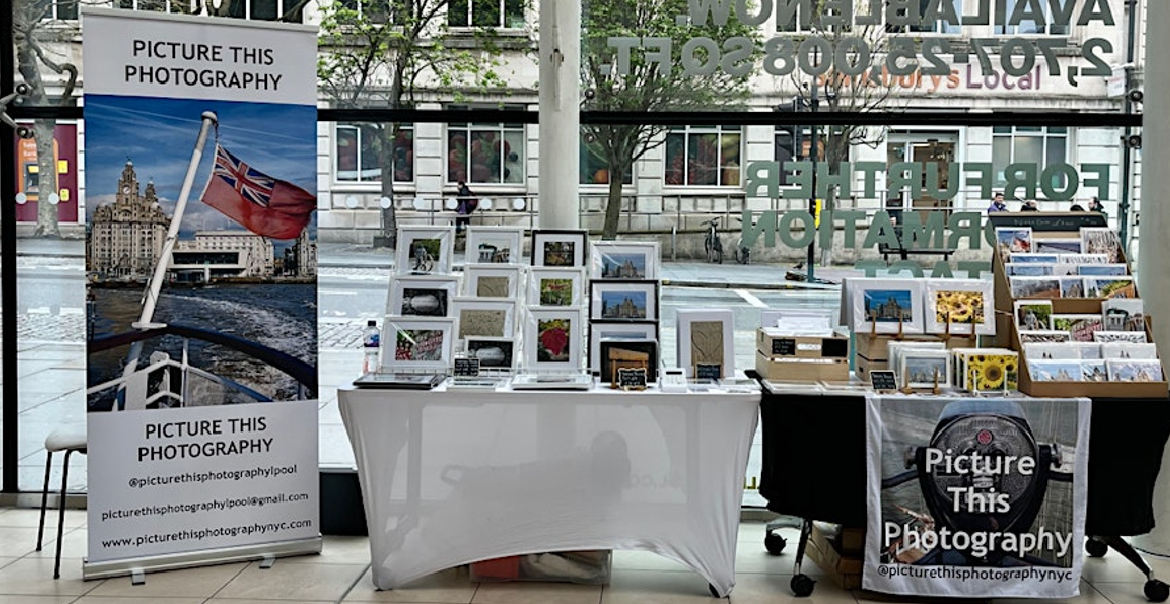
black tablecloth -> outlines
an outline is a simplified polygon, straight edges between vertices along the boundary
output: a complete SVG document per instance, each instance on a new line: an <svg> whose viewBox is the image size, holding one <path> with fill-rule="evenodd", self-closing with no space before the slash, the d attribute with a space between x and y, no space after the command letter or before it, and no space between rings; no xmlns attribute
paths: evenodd
<svg viewBox="0 0 1170 604"><path fill-rule="evenodd" d="M834 396L774 394L765 391L761 402L762 462L759 492L768 502L768 509L777 513L859 527L866 525L866 460L865 397L856 395ZM1165 444L1170 436L1170 399L1095 399L1092 408L1090 432L1086 534L1095 535L1127 536L1148 533L1154 526L1152 499Z"/></svg>

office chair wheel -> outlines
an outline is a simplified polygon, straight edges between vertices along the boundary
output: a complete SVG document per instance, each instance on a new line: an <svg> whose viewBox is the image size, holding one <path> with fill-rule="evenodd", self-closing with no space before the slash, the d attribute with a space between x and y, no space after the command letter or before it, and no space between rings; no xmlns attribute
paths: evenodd
<svg viewBox="0 0 1170 604"><path fill-rule="evenodd" d="M790 587L795 597L807 597L812 593L816 582L809 577L802 574L797 574L790 580Z"/></svg>
<svg viewBox="0 0 1170 604"><path fill-rule="evenodd" d="M1144 585L1144 593L1147 599L1151 602L1165 602L1170 595L1170 585L1156 579L1150 579Z"/></svg>
<svg viewBox="0 0 1170 604"><path fill-rule="evenodd" d="M1086 541L1085 546L1086 553L1091 557L1101 557L1105 556L1108 550L1108 545L1104 542L1089 537Z"/></svg>
<svg viewBox="0 0 1170 604"><path fill-rule="evenodd" d="M770 531L766 533L764 540L764 546L769 554L777 556L781 555L786 546L786 539L775 532Z"/></svg>

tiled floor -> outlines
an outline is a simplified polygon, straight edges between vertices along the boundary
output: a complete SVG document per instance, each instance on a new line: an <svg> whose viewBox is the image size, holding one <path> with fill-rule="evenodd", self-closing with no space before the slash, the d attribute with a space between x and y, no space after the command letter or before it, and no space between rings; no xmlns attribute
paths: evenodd
<svg viewBox="0 0 1170 604"><path fill-rule="evenodd" d="M132 586L129 578L84 582L80 580L86 533L84 511L67 512L61 580L52 580L53 551L52 528L44 551L34 552L38 512L24 509L0 509L0 604L149 604L249 604L369 602L479 604L678 604L710 602L706 581L690 570L670 560L645 552L616 552L609 586L527 583L478 584L470 581L466 568L448 570L396 591L377 592L370 579L368 539L353 537L326 537L322 555L279 559L273 568L261 569L256 562L209 566L148 575L145 585ZM770 556L763 548L764 524L744 522L739 529L736 586L729 599L740 604L781 604L794 601L821 604L893 603L900 600L866 592L849 592L836 586L810 561L802 570L819 581L810 599L795 599L789 590L796 532L783 530L791 545L781 557ZM1135 604L1146 601L1141 588L1146 579L1118 554L1112 552L1104 558L1086 560L1080 596L1067 601L1082 604ZM1159 576L1170 577L1170 560L1147 558ZM906 600L921 603L929 600L919 598Z"/></svg>

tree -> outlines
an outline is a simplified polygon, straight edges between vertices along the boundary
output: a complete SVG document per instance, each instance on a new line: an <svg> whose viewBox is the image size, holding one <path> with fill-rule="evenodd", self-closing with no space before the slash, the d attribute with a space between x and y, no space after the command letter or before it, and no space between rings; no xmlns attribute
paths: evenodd
<svg viewBox="0 0 1170 604"><path fill-rule="evenodd" d="M710 37L721 47L725 40L739 36L748 38L755 44L759 36L755 29L730 18L723 27L709 23L703 26L679 25L677 17L688 15L688 0L587 0L582 20L582 88L587 92L583 107L591 110L621 112L644 112L706 110L742 103L749 97L749 74L733 76L718 68L708 75L686 75L681 65L681 49L685 40L694 37ZM647 152L664 143L663 126L654 124L591 124L583 127L587 150L604 159L608 168L608 191L602 237L609 240L616 237L622 204L621 193L624 177ZM640 49L630 52L629 70L611 69L617 53L607 42L609 37L667 38L673 41L669 71L662 69L659 63L647 61Z"/></svg>
<svg viewBox="0 0 1170 604"><path fill-rule="evenodd" d="M25 103L34 106L70 106L75 103L74 94L78 73L76 65L54 57L52 52L46 50L47 43L67 41L78 34L77 22L50 21L56 3L31 0L15 0L13 7L13 33L17 66L26 87ZM33 236L48 237L59 237L57 206L49 201L50 194L54 193L57 169L54 153L54 135L56 120L51 118L34 119L33 131L36 144L39 181L37 223ZM60 92L54 98L48 95L46 82L41 70L42 66L63 77ZM70 0L64 0L62 6L68 4L77 5ZM50 22L55 25L51 28L42 26Z"/></svg>
<svg viewBox="0 0 1170 604"><path fill-rule="evenodd" d="M458 101L466 87L484 89L504 86L505 82L496 70L500 64L501 48L491 27L475 26L465 34L450 31L448 12L467 11L470 1L475 9L490 10L489 4L480 0L359 0L337 0L322 6L319 43L318 78L320 89L337 108L380 108L396 110L412 107L421 88L446 92ZM395 143L401 131L399 122L363 124L370 136L369 147L378 158L382 197L394 200L394 171L406 159L395 157ZM382 210L384 234L388 245L394 245L396 222L394 203Z"/></svg>

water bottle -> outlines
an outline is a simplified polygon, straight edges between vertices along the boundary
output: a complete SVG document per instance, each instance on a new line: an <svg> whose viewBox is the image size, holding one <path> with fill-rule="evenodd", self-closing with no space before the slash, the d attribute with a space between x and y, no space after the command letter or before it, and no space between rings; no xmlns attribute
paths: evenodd
<svg viewBox="0 0 1170 604"><path fill-rule="evenodd" d="M380 332L375 320L369 320L363 334L364 363L362 372L366 374L378 371L379 365Z"/></svg>

